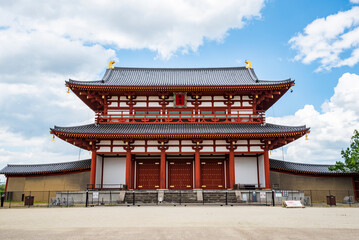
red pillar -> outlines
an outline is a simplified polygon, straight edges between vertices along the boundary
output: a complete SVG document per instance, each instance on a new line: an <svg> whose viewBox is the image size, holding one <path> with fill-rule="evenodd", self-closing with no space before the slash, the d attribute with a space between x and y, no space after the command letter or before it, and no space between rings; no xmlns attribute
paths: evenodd
<svg viewBox="0 0 359 240"><path fill-rule="evenodd" d="M129 148L126 153L126 179L125 181L128 188L130 189L132 188L131 183L131 151Z"/></svg>
<svg viewBox="0 0 359 240"><path fill-rule="evenodd" d="M166 189L166 156L165 149L161 149L161 153L160 170L160 189Z"/></svg>
<svg viewBox="0 0 359 240"><path fill-rule="evenodd" d="M265 150L264 153L264 163L265 179L265 187L266 189L270 189L271 188L270 179L270 172L269 159L268 150Z"/></svg>
<svg viewBox="0 0 359 240"><path fill-rule="evenodd" d="M196 149L195 156L195 187L196 189L200 189L201 188L201 184L200 167L200 153L199 149Z"/></svg>
<svg viewBox="0 0 359 240"><path fill-rule="evenodd" d="M95 188L96 174L96 150L92 150L92 155L91 166L91 170L90 185L93 190Z"/></svg>
<svg viewBox="0 0 359 240"><path fill-rule="evenodd" d="M232 148L230 149L229 158L229 188L232 189L234 184L235 184L235 171L234 154L234 149Z"/></svg>

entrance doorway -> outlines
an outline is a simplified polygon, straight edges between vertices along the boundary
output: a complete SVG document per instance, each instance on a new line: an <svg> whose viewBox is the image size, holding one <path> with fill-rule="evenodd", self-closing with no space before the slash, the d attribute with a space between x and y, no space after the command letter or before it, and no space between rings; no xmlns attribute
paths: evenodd
<svg viewBox="0 0 359 240"><path fill-rule="evenodd" d="M136 162L136 188L139 189L158 189L160 186L160 160L154 160L150 159L152 160L140 160Z"/></svg>
<svg viewBox="0 0 359 240"><path fill-rule="evenodd" d="M191 160L169 160L168 163L168 185L169 189L174 189L178 190L191 189L193 188L193 161Z"/></svg>
<svg viewBox="0 0 359 240"><path fill-rule="evenodd" d="M201 182L202 186L200 186L204 189L225 189L225 173L224 160L219 160L210 159L206 160L201 160Z"/></svg>

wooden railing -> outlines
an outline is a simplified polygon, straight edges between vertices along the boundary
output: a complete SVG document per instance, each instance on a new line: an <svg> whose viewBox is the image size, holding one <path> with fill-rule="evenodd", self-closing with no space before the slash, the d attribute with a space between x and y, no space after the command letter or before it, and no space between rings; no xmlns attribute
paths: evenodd
<svg viewBox="0 0 359 240"><path fill-rule="evenodd" d="M132 114L121 112L118 114L110 114L106 115L99 113L96 114L96 122L99 123L111 124L112 123L154 123L158 124L163 123L224 123L265 123L265 117L263 113L257 114L244 114L242 113L230 114L179 114L167 113L169 114L149 114L145 113L137 114Z"/></svg>

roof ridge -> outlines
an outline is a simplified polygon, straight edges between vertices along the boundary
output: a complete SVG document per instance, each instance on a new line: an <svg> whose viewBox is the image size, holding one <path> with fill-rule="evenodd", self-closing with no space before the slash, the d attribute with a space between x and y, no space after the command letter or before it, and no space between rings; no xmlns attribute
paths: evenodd
<svg viewBox="0 0 359 240"><path fill-rule="evenodd" d="M142 70L146 71L147 70L149 71L154 70L152 71L159 70L170 70L174 71L187 70L231 70L235 69L242 70L247 68L245 66L241 66L239 67L207 67L189 68L177 68L173 67L167 68L157 68L135 67L115 67L112 69L110 69L110 71L117 70Z"/></svg>

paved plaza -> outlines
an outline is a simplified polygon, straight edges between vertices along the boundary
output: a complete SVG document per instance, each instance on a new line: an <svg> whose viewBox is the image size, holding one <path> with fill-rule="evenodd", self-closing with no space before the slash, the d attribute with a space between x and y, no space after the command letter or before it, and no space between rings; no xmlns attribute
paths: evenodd
<svg viewBox="0 0 359 240"><path fill-rule="evenodd" d="M102 207L80 208L38 208L0 209L0 239L118 239L247 239L354 239L359 236L359 208L319 208L287 209L279 207L253 207L249 206L243 207L196 206L166 207L146 206L132 207Z"/></svg>

